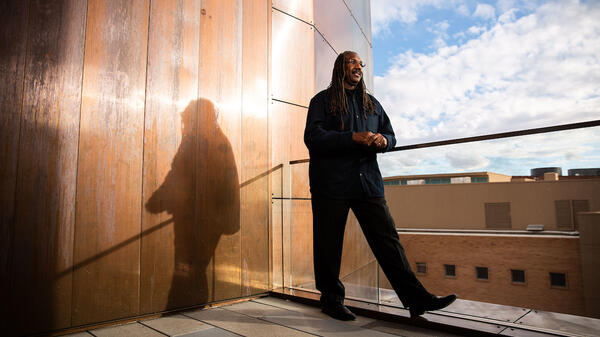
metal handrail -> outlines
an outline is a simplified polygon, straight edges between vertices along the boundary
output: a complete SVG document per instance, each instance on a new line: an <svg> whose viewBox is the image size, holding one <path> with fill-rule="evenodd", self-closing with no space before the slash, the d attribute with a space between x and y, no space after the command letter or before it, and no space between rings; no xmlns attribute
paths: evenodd
<svg viewBox="0 0 600 337"><path fill-rule="evenodd" d="M478 141L498 139L545 133L569 130L577 129L600 126L600 120L593 120L591 121L581 122L529 129L476 136L453 139L416 144L394 147L386 152L393 152L432 147L456 144L472 142ZM310 159L301 159L299 160L293 160L288 163L291 165L310 162Z"/></svg>

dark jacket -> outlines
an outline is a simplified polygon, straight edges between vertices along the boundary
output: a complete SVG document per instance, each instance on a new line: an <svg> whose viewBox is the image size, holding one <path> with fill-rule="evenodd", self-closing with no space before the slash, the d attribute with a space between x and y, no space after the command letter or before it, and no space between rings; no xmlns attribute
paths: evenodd
<svg viewBox="0 0 600 337"><path fill-rule="evenodd" d="M343 115L343 130L341 126L340 114L334 116L330 110L326 89L313 97L309 106L304 136L304 140L310 155L309 175L311 195L316 196L322 196L335 199L347 199L379 197L384 197L384 191L382 177L377 162L377 152L384 152L394 147L396 143L395 135L389 119L381 105L374 97L370 96L375 106L375 114L367 113L366 119L362 110L362 101L359 93L347 90L348 104L351 113ZM378 150L374 146L369 147L355 143L352 139L353 132L361 132L368 131L382 134L387 140L386 148Z"/></svg>

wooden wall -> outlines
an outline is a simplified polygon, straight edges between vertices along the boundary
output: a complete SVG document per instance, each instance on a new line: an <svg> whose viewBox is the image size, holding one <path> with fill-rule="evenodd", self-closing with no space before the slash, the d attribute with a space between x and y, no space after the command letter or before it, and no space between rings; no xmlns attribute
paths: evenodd
<svg viewBox="0 0 600 337"><path fill-rule="evenodd" d="M1 328L11 336L55 330L239 297L263 292L269 288L269 177L269 79L270 2L258 0L135 0L74 0L42 1L11 0L0 3L0 63L0 250Z"/></svg>

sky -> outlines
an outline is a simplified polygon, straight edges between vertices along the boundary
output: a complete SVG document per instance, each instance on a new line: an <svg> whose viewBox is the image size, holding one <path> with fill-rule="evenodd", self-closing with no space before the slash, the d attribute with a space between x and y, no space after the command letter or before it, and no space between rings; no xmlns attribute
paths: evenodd
<svg viewBox="0 0 600 337"><path fill-rule="evenodd" d="M373 49L374 93L390 117L397 137L397 146L600 119L600 0L574 1L503 0L487 1L461 0L371 0L371 10ZM418 174L487 171L512 175L529 175L532 168L561 166L564 175L572 168L600 167L600 127L591 128L383 154L378 158L383 176Z"/></svg>

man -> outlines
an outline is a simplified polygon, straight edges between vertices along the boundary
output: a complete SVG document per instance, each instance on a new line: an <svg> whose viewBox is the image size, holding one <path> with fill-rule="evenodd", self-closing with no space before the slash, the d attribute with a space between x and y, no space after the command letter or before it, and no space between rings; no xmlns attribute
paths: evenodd
<svg viewBox="0 0 600 337"><path fill-rule="evenodd" d="M409 308L412 317L418 316L429 310L436 310L446 307L456 299L456 295L437 297L430 294L418 280L412 271L405 255L384 197L383 181L377 162L377 153L387 151L395 146L396 140L389 118L377 100L366 92L362 70L365 66L356 52L346 51L338 56L335 62L331 82L328 88L313 97L309 107L304 137L310 156L309 174L312 199L314 260L316 287L321 293L321 304L324 312L339 320L352 320L356 317L344 306L345 290L339 278L344 230L349 210L352 209L375 256L404 306Z"/></svg>

